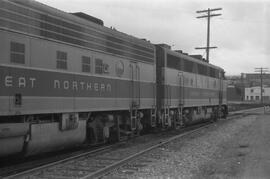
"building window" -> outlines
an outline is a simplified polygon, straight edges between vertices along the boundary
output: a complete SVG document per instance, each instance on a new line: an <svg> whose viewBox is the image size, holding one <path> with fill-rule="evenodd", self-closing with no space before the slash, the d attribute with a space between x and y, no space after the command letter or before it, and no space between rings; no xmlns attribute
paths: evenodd
<svg viewBox="0 0 270 179"><path fill-rule="evenodd" d="M57 58L56 65L57 69L67 69L67 54L66 52L58 51L57 52Z"/></svg>
<svg viewBox="0 0 270 179"><path fill-rule="evenodd" d="M254 97L252 96L249 97L251 98L249 99L254 100Z"/></svg>
<svg viewBox="0 0 270 179"><path fill-rule="evenodd" d="M95 73L98 74L102 74L103 72L103 60L99 59L95 59Z"/></svg>
<svg viewBox="0 0 270 179"><path fill-rule="evenodd" d="M90 57L84 56L82 56L82 72L86 72L90 73L91 71L91 61Z"/></svg>
<svg viewBox="0 0 270 179"><path fill-rule="evenodd" d="M13 42L11 42L10 45L10 61L14 63L25 64L25 45L21 43Z"/></svg>
<svg viewBox="0 0 270 179"><path fill-rule="evenodd" d="M249 100L249 96L246 96L246 100Z"/></svg>
<svg viewBox="0 0 270 179"><path fill-rule="evenodd" d="M255 99L258 100L259 100L259 96L256 96Z"/></svg>
<svg viewBox="0 0 270 179"><path fill-rule="evenodd" d="M254 91L254 89L251 89L250 92L253 93Z"/></svg>

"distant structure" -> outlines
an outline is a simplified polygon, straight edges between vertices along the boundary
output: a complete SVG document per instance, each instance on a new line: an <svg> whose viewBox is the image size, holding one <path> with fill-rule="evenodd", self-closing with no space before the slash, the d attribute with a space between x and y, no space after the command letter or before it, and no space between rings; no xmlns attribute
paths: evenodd
<svg viewBox="0 0 270 179"><path fill-rule="evenodd" d="M245 101L260 102L261 100L261 86L255 86L253 87L249 87L245 88ZM270 101L270 87L263 86L262 101L266 103L269 103Z"/></svg>
<svg viewBox="0 0 270 179"><path fill-rule="evenodd" d="M251 97L249 97L249 100L247 100L246 96L245 91L246 88L259 87L260 89L261 81L261 77L259 73L241 73L241 75L231 76L227 76L228 84L227 91L227 95L228 101L254 101L255 103L256 99L255 101L257 95L253 95L256 93L254 93L247 96L254 96L252 97L255 99L251 100ZM264 88L266 88L270 87L270 74L267 73L263 75L263 84ZM260 93L259 91L259 95L260 97ZM262 97L258 98L261 99L261 98Z"/></svg>
<svg viewBox="0 0 270 179"><path fill-rule="evenodd" d="M227 78L228 87L227 85L227 100L230 102L239 102L244 101L244 95L243 84L241 83L242 79L241 81L241 77L240 75L238 76L229 76L225 77Z"/></svg>
<svg viewBox="0 0 270 179"><path fill-rule="evenodd" d="M243 75L245 75L244 81L246 85L246 86L251 87L255 86L259 86L261 82L261 78L259 73L248 73ZM263 75L263 84L267 86L270 86L270 74L267 74L267 73Z"/></svg>
<svg viewBox="0 0 270 179"><path fill-rule="evenodd" d="M241 88L237 87L239 86L232 85L228 85L227 88L227 100L232 102L233 101L243 101L242 95L242 91Z"/></svg>

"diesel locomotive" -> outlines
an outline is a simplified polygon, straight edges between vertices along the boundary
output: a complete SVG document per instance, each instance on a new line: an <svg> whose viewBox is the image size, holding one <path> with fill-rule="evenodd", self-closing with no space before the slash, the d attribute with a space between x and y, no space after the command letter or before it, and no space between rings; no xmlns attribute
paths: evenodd
<svg viewBox="0 0 270 179"><path fill-rule="evenodd" d="M74 146L78 146L84 143L96 144L123 140L149 130L160 128L176 128L181 127L204 120L214 120L219 117L227 115L226 88L226 82L223 69L213 65L196 56L191 56L180 51L174 51L166 44L153 44L149 42L104 26L103 21L83 13L67 13L32 0L0 0L0 158L16 154L28 156Z"/></svg>

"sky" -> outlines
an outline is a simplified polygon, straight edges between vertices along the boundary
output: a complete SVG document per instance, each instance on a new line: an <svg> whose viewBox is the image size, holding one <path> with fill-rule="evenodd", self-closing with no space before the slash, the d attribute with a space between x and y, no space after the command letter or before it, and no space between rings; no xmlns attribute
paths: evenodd
<svg viewBox="0 0 270 179"><path fill-rule="evenodd" d="M270 0L172 0L36 0L38 1L66 12L83 12L103 20L105 26L115 28L119 31L132 35L139 38L145 38L155 44L165 43L171 46L173 50L182 50L189 54L200 54L206 57L205 50L195 50L195 47L206 47L207 22L206 18L200 19L196 18L197 16L204 15L204 13L195 13L199 10L204 10L208 8L222 8L222 10L211 13L220 13L223 15L211 18L210 39L210 45L219 47L210 51L209 62L225 69L227 75L240 75L240 73L253 73L255 68L262 67L270 69Z"/></svg>

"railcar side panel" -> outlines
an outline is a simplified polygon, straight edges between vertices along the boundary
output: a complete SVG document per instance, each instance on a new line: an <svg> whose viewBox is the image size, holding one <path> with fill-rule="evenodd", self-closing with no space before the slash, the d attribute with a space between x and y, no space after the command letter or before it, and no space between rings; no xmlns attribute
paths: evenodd
<svg viewBox="0 0 270 179"><path fill-rule="evenodd" d="M23 136L15 136L17 137L7 138L0 138L0 147L1 145L0 152L0 157L12 155L21 153L22 152L23 152L24 143L25 141L25 137Z"/></svg>
<svg viewBox="0 0 270 179"><path fill-rule="evenodd" d="M130 95L129 89L130 81L117 79L111 79L100 77L78 75L48 71L14 67L8 66L0 66L0 71L2 71L1 84L2 93L0 95L2 98L6 97L2 102L10 103L9 110L0 111L2 115L31 114L40 113L63 112L76 112L85 110L89 111L93 111L125 109L129 109ZM154 93L153 95L154 84L150 82L137 82L140 87L141 94L140 94L142 108L151 108L154 103ZM17 94L21 95L21 104L15 105L15 99Z"/></svg>
<svg viewBox="0 0 270 179"><path fill-rule="evenodd" d="M170 124L169 120L172 119L176 122L178 117L184 114L183 120L187 123L203 120L212 116L218 116L218 110L224 110L226 107L226 101L224 97L224 80L221 74L223 72L221 68L212 65L205 62L200 61L189 56L178 52L175 52L163 45L156 45L157 67L157 83L160 87L159 91L160 95L158 100L160 117L163 124L168 125Z"/></svg>
<svg viewBox="0 0 270 179"><path fill-rule="evenodd" d="M222 106L226 108L226 83L221 75L222 69L184 54L172 51L164 46L154 45L149 42L103 26L61 11L31 0L5 0L0 2L0 102L0 147L0 156L5 156L22 152L27 155L31 155L65 148L80 145L84 142L94 144L117 140L140 134L143 129L152 129L158 126L165 128L171 125L173 120L175 127L195 121L207 119L218 114Z"/></svg>
<svg viewBox="0 0 270 179"><path fill-rule="evenodd" d="M21 152L23 147L27 155L31 155L41 152L51 151L60 148L82 143L87 136L87 142L93 142L86 134L92 131L92 122L99 122L99 128L112 127L113 118L121 115L122 122L127 124L131 117L129 113L134 114L137 121L138 110L143 111L147 116L155 106L155 49L151 43L103 26L98 25L75 16L38 3L34 1L24 1L9 0L0 2L0 82L0 98L1 102L0 111L0 123L18 123L30 126L28 132L16 139L5 136L1 138L0 143L10 147L10 152L3 148L0 152L0 156ZM59 129L64 114L84 116L83 122L80 117L79 127L69 131L63 131ZM105 136L95 133L100 138L96 142L102 142ZM138 102L135 109L131 111L135 100ZM136 129L136 125L131 126Z"/></svg>
<svg viewBox="0 0 270 179"><path fill-rule="evenodd" d="M86 136L86 120L80 120L77 127L73 129L67 130L60 130L60 123L35 124L31 124L30 130L31 134L31 138L28 143L26 151L27 151L26 155L32 155L36 154L50 151L54 151L66 148L68 147L81 145L84 141Z"/></svg>
<svg viewBox="0 0 270 179"><path fill-rule="evenodd" d="M25 138L29 130L29 124L27 123L1 123L0 126L0 156L2 155L7 156L11 154L18 153L19 153L23 151L23 149Z"/></svg>

